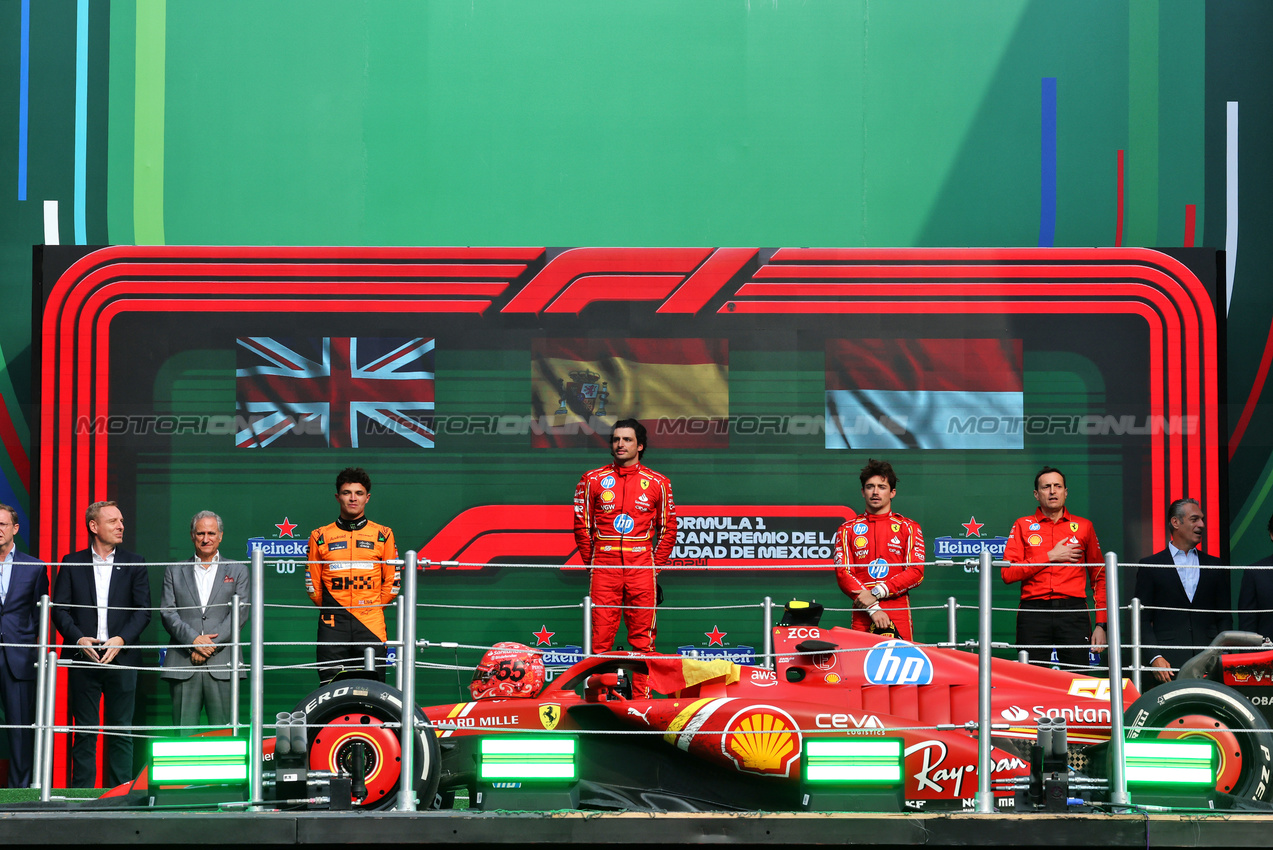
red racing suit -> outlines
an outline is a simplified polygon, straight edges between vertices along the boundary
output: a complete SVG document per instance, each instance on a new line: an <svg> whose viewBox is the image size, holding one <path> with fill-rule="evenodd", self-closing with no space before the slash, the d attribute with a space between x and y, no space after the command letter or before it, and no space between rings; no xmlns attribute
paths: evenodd
<svg viewBox="0 0 1273 850"><path fill-rule="evenodd" d="M343 669L360 669L363 665L362 658L365 645L378 641L383 644L387 639L383 606L391 605L400 588L400 568L387 562L398 558L392 529L363 518L352 521L339 520L315 530L310 534L307 558L306 591L312 602L321 607L318 631L318 654L320 681L329 681ZM377 656L383 658L384 647L377 650Z"/></svg>
<svg viewBox="0 0 1273 850"><path fill-rule="evenodd" d="M1086 601L1088 580L1091 584L1095 601L1096 624L1102 627L1106 621L1106 586L1102 552L1092 522L1063 510L1056 521L1048 520L1041 507L1032 515L1020 518L1014 522L1005 550L1004 559L1012 564L1000 570L1004 583L1022 582L1021 599L1056 599L1068 597ZM1060 542L1071 538L1083 547L1080 564L1093 564L1084 569L1072 564L1053 564L1048 561L1048 552Z"/></svg>
<svg viewBox="0 0 1273 850"><path fill-rule="evenodd" d="M626 620L630 650L653 653L656 633L657 567L666 566L675 544L677 523L671 486L668 478L639 464L623 468L612 464L587 472L580 480L574 496L574 536L583 562L590 566L590 593L594 607L592 621L592 652L603 653L612 650L621 614Z"/></svg>
<svg viewBox="0 0 1273 850"><path fill-rule="evenodd" d="M898 629L898 637L910 641L913 635L909 606L909 590L923 582L925 546L921 528L918 523L896 513L891 512L884 514L862 514L843 524L837 532L834 554L837 581L842 591L855 600L861 591L879 586L885 590L878 603L887 613ZM870 615L865 609L853 612L852 629L869 632L872 624Z"/></svg>

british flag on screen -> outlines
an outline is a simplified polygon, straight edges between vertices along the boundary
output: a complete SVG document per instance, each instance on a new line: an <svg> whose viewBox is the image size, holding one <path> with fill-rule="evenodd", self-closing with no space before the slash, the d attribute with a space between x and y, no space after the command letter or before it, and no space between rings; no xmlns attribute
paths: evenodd
<svg viewBox="0 0 1273 850"><path fill-rule="evenodd" d="M269 446L356 448L403 446L405 442L425 449L434 447L434 339L417 338L324 337L303 339L260 337L245 337L236 339L236 397L239 422L235 444L241 448L262 448Z"/></svg>

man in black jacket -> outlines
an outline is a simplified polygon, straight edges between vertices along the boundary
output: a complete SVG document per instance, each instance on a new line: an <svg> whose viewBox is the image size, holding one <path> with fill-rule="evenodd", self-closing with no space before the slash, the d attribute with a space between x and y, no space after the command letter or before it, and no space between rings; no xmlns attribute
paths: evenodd
<svg viewBox="0 0 1273 850"><path fill-rule="evenodd" d="M79 647L67 678L71 716L77 727L133 726L137 672L143 653L134 647L150 619L150 586L142 557L119 547L124 531L122 513L114 501L98 501L89 506L85 515L91 547L65 556L55 582L52 618L65 643ZM97 730L74 734L72 748L72 787L94 787L97 781L96 764ZM113 787L133 779L132 739L128 734L108 734L107 787ZM98 710L100 697L105 699L105 724Z"/></svg>
<svg viewBox="0 0 1273 850"><path fill-rule="evenodd" d="M1134 595L1141 601L1141 638L1144 657L1159 683L1171 681L1177 668L1207 645L1221 632L1232 628L1230 577L1228 568L1214 569L1221 564L1218 559L1198 550L1206 525L1199 502L1193 499L1178 499L1169 506L1168 519L1171 537L1167 549L1142 559L1142 564L1160 564L1164 567L1141 566L1137 571Z"/></svg>
<svg viewBox="0 0 1273 850"><path fill-rule="evenodd" d="M1273 568L1273 555L1252 563L1251 567L1267 569L1248 569L1244 571L1239 594L1239 628L1244 631L1254 632L1268 637L1273 637ZM1270 516L1268 527L1270 541L1273 541L1273 516Z"/></svg>

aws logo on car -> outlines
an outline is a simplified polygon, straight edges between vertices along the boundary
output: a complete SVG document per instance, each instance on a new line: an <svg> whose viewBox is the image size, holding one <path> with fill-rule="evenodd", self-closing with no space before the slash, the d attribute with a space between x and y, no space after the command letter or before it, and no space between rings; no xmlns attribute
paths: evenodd
<svg viewBox="0 0 1273 850"><path fill-rule="evenodd" d="M934 677L934 666L926 654L919 648L904 640L895 639L879 643L867 653L864 663L864 673L869 683L883 685L926 685L931 683Z"/></svg>

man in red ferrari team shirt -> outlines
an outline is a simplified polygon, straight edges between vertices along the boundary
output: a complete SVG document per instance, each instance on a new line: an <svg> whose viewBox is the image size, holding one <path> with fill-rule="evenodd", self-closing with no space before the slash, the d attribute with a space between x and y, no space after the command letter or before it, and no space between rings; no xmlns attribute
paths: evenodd
<svg viewBox="0 0 1273 850"><path fill-rule="evenodd" d="M655 640L655 607L657 603L657 567L666 566L675 544L677 524L670 480L641 464L647 436L645 427L635 419L623 419L615 424L611 437L612 464L587 472L578 483L574 500L574 537L584 563L590 566L590 593L594 606L592 621L592 652L605 653L613 648L621 614L626 621L630 649L653 653ZM636 690L644 690L644 677L633 677Z"/></svg>
<svg viewBox="0 0 1273 850"><path fill-rule="evenodd" d="M897 478L890 463L870 459L860 472L862 494L866 504L864 512L843 524L837 532L834 559L839 587L861 610L853 613L852 628L863 631L886 631L892 626L898 637L910 641L913 635L909 606L909 591L924 580L924 540L919 523L892 512L891 505L896 492Z"/></svg>
<svg viewBox="0 0 1273 850"><path fill-rule="evenodd" d="M1088 645L1096 653L1105 647L1106 589L1102 552L1092 523L1065 510L1068 493L1063 473L1047 465L1036 475L1034 495L1040 507L1034 514L1018 519L1012 527L1003 559L1012 563L1001 570L1004 583L1021 582L1021 600L1017 623L1017 643L1026 647L1032 655L1047 657L1047 647L1056 647L1058 661L1065 667L1088 667ZM1087 589L1089 579L1095 599L1096 626L1093 630L1088 612Z"/></svg>

